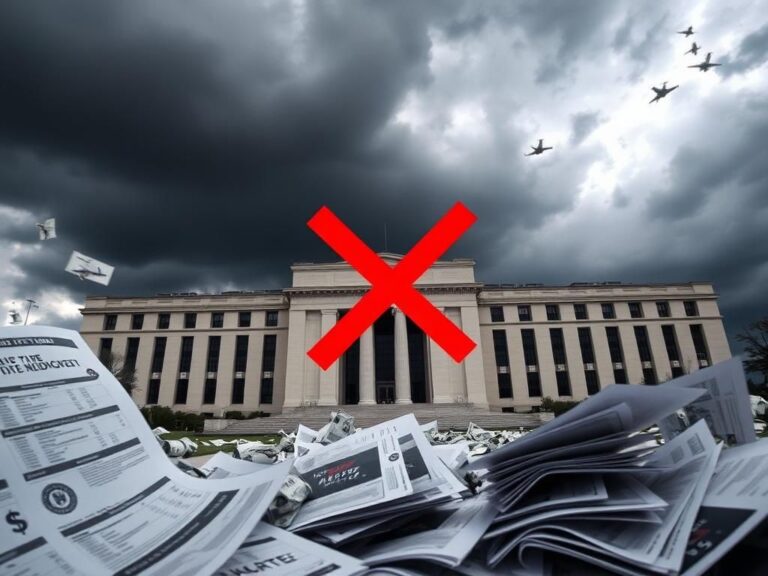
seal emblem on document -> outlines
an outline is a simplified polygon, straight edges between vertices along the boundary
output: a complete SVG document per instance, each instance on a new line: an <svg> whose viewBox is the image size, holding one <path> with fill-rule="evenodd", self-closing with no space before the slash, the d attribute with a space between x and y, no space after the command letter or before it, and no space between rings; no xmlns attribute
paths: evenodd
<svg viewBox="0 0 768 576"><path fill-rule="evenodd" d="M43 490L42 495L43 505L51 512L58 514L67 514L73 511L77 505L77 497L74 491L67 485L60 483L48 484Z"/></svg>

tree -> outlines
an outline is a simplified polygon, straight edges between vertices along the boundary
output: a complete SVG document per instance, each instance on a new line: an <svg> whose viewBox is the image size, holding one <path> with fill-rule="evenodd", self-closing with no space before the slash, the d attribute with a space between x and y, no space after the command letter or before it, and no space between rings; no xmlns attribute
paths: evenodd
<svg viewBox="0 0 768 576"><path fill-rule="evenodd" d="M744 363L747 373L759 373L763 375L764 381L768 379L768 316L752 324L742 333L737 335L736 339L744 344L744 350L747 356Z"/></svg>
<svg viewBox="0 0 768 576"><path fill-rule="evenodd" d="M100 359L102 363L116 378L121 384L127 393L131 395L133 391L137 387L136 382L136 373L135 366L125 363L124 357L115 353L109 352L102 355Z"/></svg>

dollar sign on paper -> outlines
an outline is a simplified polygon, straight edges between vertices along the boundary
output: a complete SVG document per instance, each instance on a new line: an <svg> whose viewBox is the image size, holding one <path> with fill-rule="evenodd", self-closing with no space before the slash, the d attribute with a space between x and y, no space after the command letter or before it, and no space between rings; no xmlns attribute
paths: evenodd
<svg viewBox="0 0 768 576"><path fill-rule="evenodd" d="M19 517L21 513L14 511L10 510L6 515L5 519L7 523L14 526L13 531L25 535L25 532L29 524L23 519Z"/></svg>

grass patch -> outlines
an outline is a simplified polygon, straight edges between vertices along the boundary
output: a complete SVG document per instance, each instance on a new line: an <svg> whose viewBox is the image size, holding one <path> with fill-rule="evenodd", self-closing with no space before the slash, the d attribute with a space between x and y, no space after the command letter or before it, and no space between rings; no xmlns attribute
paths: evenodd
<svg viewBox="0 0 768 576"><path fill-rule="evenodd" d="M202 441L209 442L214 439L221 439L227 441L239 439L244 439L250 441L259 441L265 443L276 443L280 440L280 435L223 435L219 436L203 435L181 431L173 431L160 437L165 440L178 440L184 437L190 438L194 442L198 444L198 450L193 456L216 454L215 453L221 451L229 453L234 452L235 444L229 444L219 447L202 445Z"/></svg>

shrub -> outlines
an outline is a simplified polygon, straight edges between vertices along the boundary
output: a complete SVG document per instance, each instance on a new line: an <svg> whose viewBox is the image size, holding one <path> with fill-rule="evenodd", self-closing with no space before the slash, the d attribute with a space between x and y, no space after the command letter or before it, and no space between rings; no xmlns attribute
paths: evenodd
<svg viewBox="0 0 768 576"><path fill-rule="evenodd" d="M141 408L141 412L151 428L161 426L170 431L183 431L199 433L203 431L205 417L201 415L179 411L173 412L170 407L152 405Z"/></svg>
<svg viewBox="0 0 768 576"><path fill-rule="evenodd" d="M226 419L231 419L242 420L246 418L246 416L240 411L227 411L224 415L225 420Z"/></svg>
<svg viewBox="0 0 768 576"><path fill-rule="evenodd" d="M541 404L541 411L553 412L555 416L563 414L580 403L576 401L560 400L554 400L548 397L543 397Z"/></svg>
<svg viewBox="0 0 768 576"><path fill-rule="evenodd" d="M173 430L175 426L175 416L173 412L170 408L163 406L154 405L150 406L146 406L140 410L151 428L161 426L169 430Z"/></svg>
<svg viewBox="0 0 768 576"><path fill-rule="evenodd" d="M268 413L266 413L262 411L253 411L248 414L247 418L250 419L265 417L269 417L271 415Z"/></svg>

